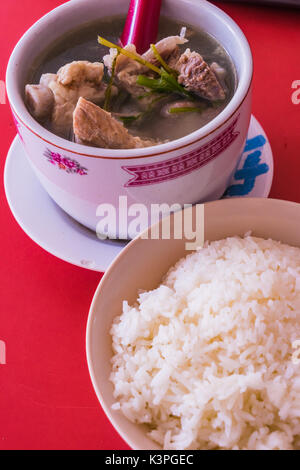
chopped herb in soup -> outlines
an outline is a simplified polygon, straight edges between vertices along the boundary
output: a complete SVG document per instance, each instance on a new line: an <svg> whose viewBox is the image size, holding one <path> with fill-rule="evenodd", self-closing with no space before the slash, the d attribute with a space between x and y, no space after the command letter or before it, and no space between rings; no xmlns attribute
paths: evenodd
<svg viewBox="0 0 300 470"><path fill-rule="evenodd" d="M115 17L92 23L73 31L56 41L32 66L28 82L36 84L26 84L25 93L27 106L32 115L49 130L57 135L75 142L96 147L118 149L140 148L159 144L180 138L204 126L221 112L232 98L236 84L235 69L227 52L214 38L205 32L189 26L183 26L174 21L162 17L160 24L160 37L157 43L151 45L143 55L138 54L133 44L121 48L117 39L123 29L124 17Z"/></svg>

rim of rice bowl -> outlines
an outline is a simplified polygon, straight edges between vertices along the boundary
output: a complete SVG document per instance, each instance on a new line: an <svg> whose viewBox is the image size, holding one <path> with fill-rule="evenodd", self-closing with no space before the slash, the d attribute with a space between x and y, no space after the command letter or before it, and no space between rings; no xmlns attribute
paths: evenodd
<svg viewBox="0 0 300 470"><path fill-rule="evenodd" d="M253 448L291 448L292 444L300 448L300 389L299 368L290 361L291 354L290 342L300 337L299 313L300 309L300 249L270 240L256 240L252 235L244 239L228 238L213 242L203 249L189 255L170 271L166 282L153 292L142 294L138 308L124 306L122 322L116 322L108 311L109 321L113 326L115 368L112 377L117 391L125 396L118 401L128 417L134 420L143 414L152 424L157 413L168 416L167 427L172 422L175 439L169 441L170 433L161 428L167 450L210 448L206 440L211 440L211 448ZM109 405L98 385L112 389L111 385L100 383L94 368L92 339L92 329L101 321L96 314L100 297L103 304L108 296L106 282L112 272L121 283L128 259L138 243L138 238L130 243L116 260L102 279L92 302L87 329L87 356L91 378L98 398L107 415L123 439L134 449L150 448L159 450L160 445L143 442L144 428L139 428L128 421L116 419L117 410L111 410L111 404L119 400L112 398ZM258 205L270 210L256 216L262 223L274 225L272 238L276 238L276 233L286 217L286 228L300 247L300 205L280 201L250 199L246 202L236 201L219 201L204 205L217 210L220 214L232 208L233 218L226 223L236 225L238 212L234 209L249 206L248 220L254 216ZM162 438L156 430L150 438ZM272 218L277 212L277 225ZM158 431L162 423L156 422ZM252 219L252 226L259 223ZM116 285L116 297L120 293ZM200 371L197 380L195 370Z"/></svg>

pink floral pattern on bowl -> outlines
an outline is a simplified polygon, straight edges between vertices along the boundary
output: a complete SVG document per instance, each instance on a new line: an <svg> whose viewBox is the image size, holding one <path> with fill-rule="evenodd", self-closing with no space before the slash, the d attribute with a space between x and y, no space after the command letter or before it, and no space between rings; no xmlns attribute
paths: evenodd
<svg viewBox="0 0 300 470"><path fill-rule="evenodd" d="M51 151L50 149L46 149L44 153L44 155L51 164L57 166L60 170L64 170L67 174L68 173L83 175L87 175L88 173L88 169L84 167L81 166L77 161L70 158L64 156L56 152Z"/></svg>

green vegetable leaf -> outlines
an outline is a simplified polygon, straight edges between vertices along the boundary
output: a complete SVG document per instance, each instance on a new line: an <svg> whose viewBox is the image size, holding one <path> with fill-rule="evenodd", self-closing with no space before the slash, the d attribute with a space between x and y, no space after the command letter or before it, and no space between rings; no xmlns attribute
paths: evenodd
<svg viewBox="0 0 300 470"><path fill-rule="evenodd" d="M177 81L177 72L169 67L159 53L155 45L154 44L150 44L152 45L150 46L156 58L160 63L165 71L171 75L173 75L176 79Z"/></svg>
<svg viewBox="0 0 300 470"><path fill-rule="evenodd" d="M119 119L126 125L128 125L136 121L141 118L144 113L140 113L135 115L122 116L118 116L118 120Z"/></svg>
<svg viewBox="0 0 300 470"><path fill-rule="evenodd" d="M136 122L136 121L140 121L151 115L155 108L155 104L169 96L165 95L162 95L157 97L155 97L149 104L146 110L142 112L138 113L134 115L120 115L116 116L125 124L123 125L129 125Z"/></svg>
<svg viewBox="0 0 300 470"><path fill-rule="evenodd" d="M172 107L174 108L169 108L168 112L171 114L175 114L191 112L197 112L201 113L206 108L202 107Z"/></svg>
<svg viewBox="0 0 300 470"><path fill-rule="evenodd" d="M105 39L100 36L98 36L98 41L100 44L105 46L111 48L117 49L118 52L136 61L152 70L160 75L161 72L159 68L147 61L137 54L134 53L115 44Z"/></svg>
<svg viewBox="0 0 300 470"><path fill-rule="evenodd" d="M110 80L106 90L105 93L104 110L109 111L110 105L112 88L114 80L115 75L115 71L117 58L119 55L119 51L114 58L112 65L112 68Z"/></svg>
<svg viewBox="0 0 300 470"><path fill-rule="evenodd" d="M155 91L158 93L174 93L188 97L193 100L195 99L193 95L187 91L184 87L180 85L175 77L167 72L163 69L161 69L161 76L157 79L153 79L143 75L139 75L137 79L137 84L144 87Z"/></svg>

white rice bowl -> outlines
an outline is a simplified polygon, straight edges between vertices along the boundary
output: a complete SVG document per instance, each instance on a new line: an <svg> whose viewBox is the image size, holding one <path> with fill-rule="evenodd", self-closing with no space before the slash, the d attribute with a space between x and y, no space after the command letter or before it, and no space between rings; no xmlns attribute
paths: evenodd
<svg viewBox="0 0 300 470"><path fill-rule="evenodd" d="M123 304L123 313L115 319L111 330L114 353L110 378L114 386L115 408L133 422L148 424L150 437L165 449L300 449L300 365L295 358L294 342L300 338L300 249L273 241L246 236L245 238L233 237L211 243L182 259L168 273L160 286L153 291L140 293L136 305Z"/></svg>

